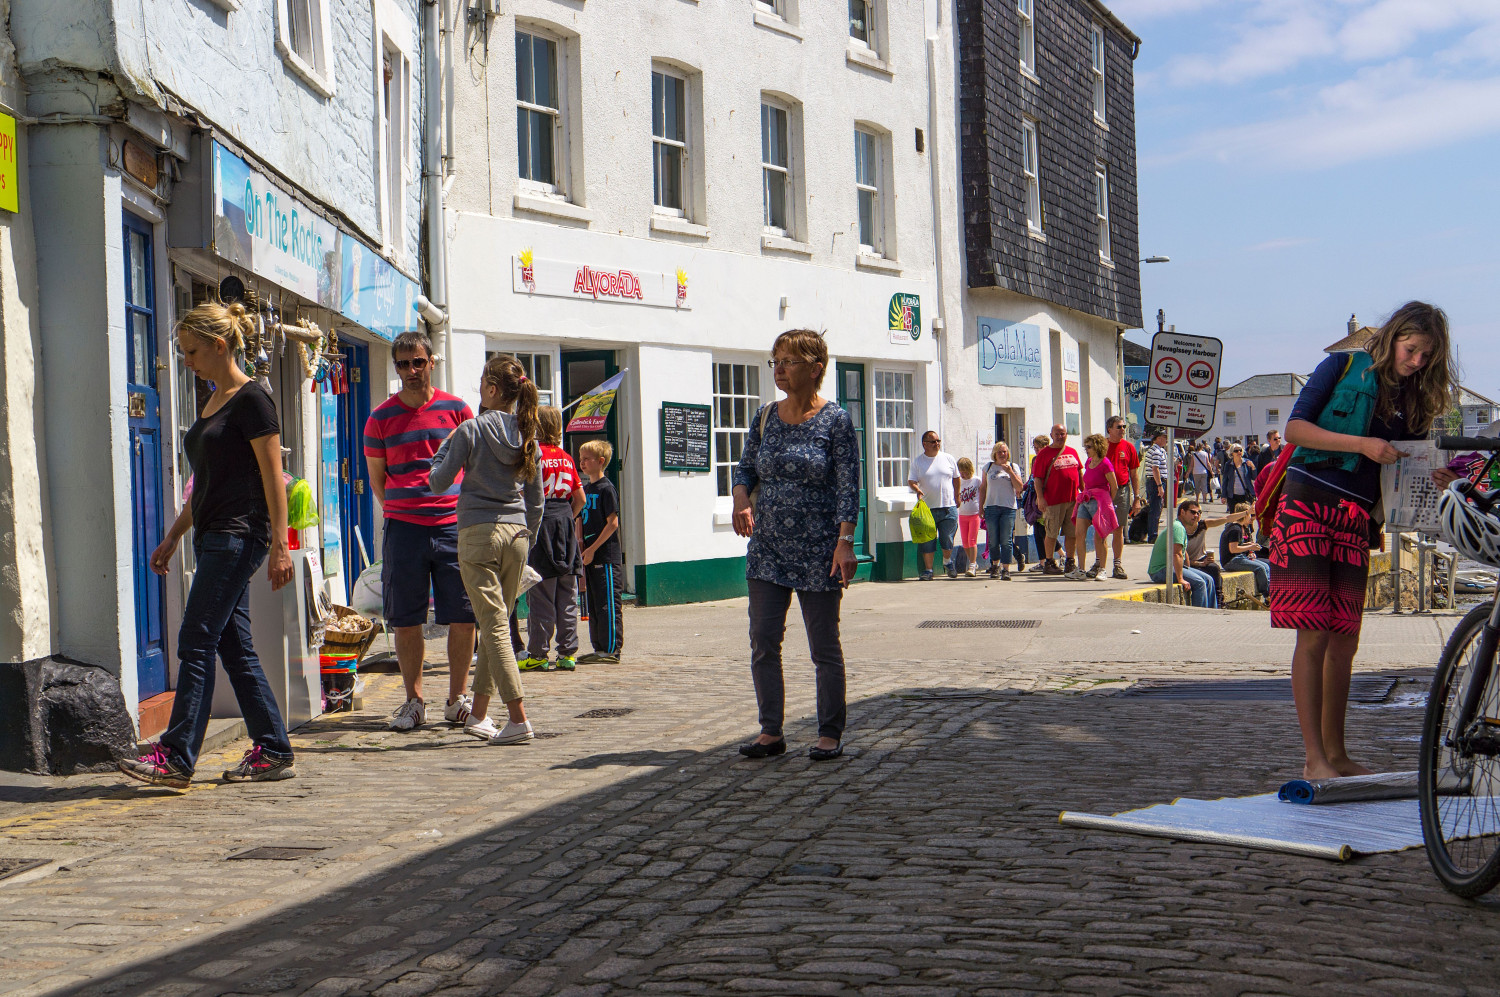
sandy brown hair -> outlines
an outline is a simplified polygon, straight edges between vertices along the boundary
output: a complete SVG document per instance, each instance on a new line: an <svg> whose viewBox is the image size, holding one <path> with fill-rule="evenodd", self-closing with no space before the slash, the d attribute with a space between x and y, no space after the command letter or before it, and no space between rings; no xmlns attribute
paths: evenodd
<svg viewBox="0 0 1500 997"><path fill-rule="evenodd" d="M538 396L535 384L530 381L520 363L512 356L499 354L490 358L483 369L482 382L496 388L499 393L499 408L506 411L514 404L517 424L522 436L522 451L524 455L519 478L530 481L538 472L538 451L535 445L539 430Z"/></svg>
<svg viewBox="0 0 1500 997"><path fill-rule="evenodd" d="M1395 311L1366 346L1381 385L1376 404L1376 417L1386 421L1399 411L1404 415L1409 429L1414 433L1427 434L1434 422L1448 413L1453 406L1460 375L1451 347L1447 316L1441 309L1421 301L1410 301ZM1433 351L1422 368L1410 377L1402 380L1396 372L1396 343L1412 335L1423 335L1431 340Z"/></svg>
<svg viewBox="0 0 1500 997"><path fill-rule="evenodd" d="M1088 436L1082 441L1087 452L1092 456L1099 458L1106 458L1108 450L1108 439L1104 435L1095 433Z"/></svg>
<svg viewBox="0 0 1500 997"><path fill-rule="evenodd" d="M555 406L540 406L538 411L539 433L539 438L543 443L554 446L560 446L562 435L562 415L560 409Z"/></svg>
<svg viewBox="0 0 1500 997"><path fill-rule="evenodd" d="M793 329L781 333L773 343L771 353L774 358L778 352L786 354L788 359L798 359L819 365L818 371L815 377L815 386L820 388L828 365L828 352L826 343L820 333L807 329Z"/></svg>

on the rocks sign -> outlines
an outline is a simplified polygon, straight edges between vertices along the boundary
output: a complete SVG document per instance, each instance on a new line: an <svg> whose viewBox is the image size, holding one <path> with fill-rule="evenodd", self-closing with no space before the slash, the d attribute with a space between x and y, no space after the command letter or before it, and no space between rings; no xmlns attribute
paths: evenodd
<svg viewBox="0 0 1500 997"><path fill-rule="evenodd" d="M538 258L528 249L513 256L513 290L518 293L686 310L690 309L687 292L687 274L681 270L671 274Z"/></svg>

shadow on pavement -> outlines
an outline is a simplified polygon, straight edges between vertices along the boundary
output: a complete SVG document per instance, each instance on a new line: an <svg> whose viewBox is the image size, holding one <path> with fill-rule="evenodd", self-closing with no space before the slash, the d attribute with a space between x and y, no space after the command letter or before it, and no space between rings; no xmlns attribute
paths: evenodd
<svg viewBox="0 0 1500 997"><path fill-rule="evenodd" d="M1419 850L1338 865L1313 859L1059 827L1060 809L1115 811L1189 795L1262 793L1300 766L1300 744L1289 704L997 692L989 689L931 688L851 703L850 755L835 763L814 764L797 752L761 762L740 758L733 741L702 752L648 750L591 755L557 768L630 765L650 771L505 822L478 825L473 834L69 992L81 994L212 993L617 995L676 991L694 993L967 994L993 988L1070 993L1311 993L1325 986L1371 993L1434 992L1491 971L1485 944L1450 944L1488 923L1439 889ZM1378 768L1411 767L1420 708L1351 713L1351 739ZM814 725L804 717L787 734L806 741ZM332 859L301 859L307 870Z"/></svg>

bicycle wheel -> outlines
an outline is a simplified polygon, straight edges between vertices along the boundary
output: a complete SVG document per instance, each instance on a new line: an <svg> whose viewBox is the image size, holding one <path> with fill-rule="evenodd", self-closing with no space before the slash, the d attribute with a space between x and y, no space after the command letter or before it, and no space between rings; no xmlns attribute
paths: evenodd
<svg viewBox="0 0 1500 997"><path fill-rule="evenodd" d="M1454 745L1447 729L1460 706L1458 700L1467 676L1477 663L1480 638L1493 607L1487 602L1469 611L1452 634L1444 649L1431 689L1424 722L1419 762L1419 803L1425 848L1434 871L1447 890L1468 899L1486 893L1500 882L1500 757L1492 750L1463 750ZM1500 669L1492 669L1478 714L1483 718L1500 718Z"/></svg>

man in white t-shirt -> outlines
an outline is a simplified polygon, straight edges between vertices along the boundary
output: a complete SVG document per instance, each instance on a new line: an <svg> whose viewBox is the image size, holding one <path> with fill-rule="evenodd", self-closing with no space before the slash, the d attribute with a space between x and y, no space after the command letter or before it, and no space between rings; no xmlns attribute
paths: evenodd
<svg viewBox="0 0 1500 997"><path fill-rule="evenodd" d="M961 484L956 459L940 448L941 441L936 431L928 430L922 437L923 453L912 460L908 476L908 485L930 508L939 533L937 539L918 545L922 566L920 580L932 580L933 554L941 545L946 573L951 578L956 577L956 567L953 561L953 539L958 524L957 495Z"/></svg>

